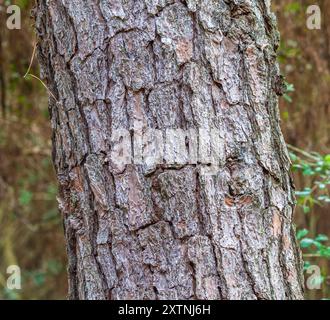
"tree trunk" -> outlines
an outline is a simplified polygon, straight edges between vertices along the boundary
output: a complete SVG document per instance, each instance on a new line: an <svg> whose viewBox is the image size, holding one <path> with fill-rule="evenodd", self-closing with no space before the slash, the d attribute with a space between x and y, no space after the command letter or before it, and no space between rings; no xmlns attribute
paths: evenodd
<svg viewBox="0 0 330 320"><path fill-rule="evenodd" d="M35 11L37 32L39 40L38 52L42 77L46 80L51 93L50 110L53 133L53 158L59 181L59 202L64 221L69 263L69 299L301 299L303 295L302 262L293 227L294 193L289 171L290 161L280 128L277 95L282 89L276 57L279 37L274 16L270 11L270 1L256 0L98 0L39 0ZM217 134L207 144L205 135L214 128ZM186 162L179 150L182 145L186 148ZM155 151L158 155L157 161L145 151ZM142 157L136 147L142 141ZM117 132L129 132L126 138ZM131 152L125 160L126 150Z"/></svg>
<svg viewBox="0 0 330 320"><path fill-rule="evenodd" d="M5 25L6 23L4 7L1 2L0 4L0 27L2 30L0 34L0 104L1 114L4 118L5 117L6 109L6 90L5 81L4 54L4 41Z"/></svg>

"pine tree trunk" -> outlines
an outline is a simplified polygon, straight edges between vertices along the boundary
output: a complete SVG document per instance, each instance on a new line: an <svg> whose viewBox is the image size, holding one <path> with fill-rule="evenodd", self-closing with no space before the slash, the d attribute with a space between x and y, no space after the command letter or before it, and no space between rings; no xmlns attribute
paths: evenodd
<svg viewBox="0 0 330 320"><path fill-rule="evenodd" d="M39 40L38 53L42 75L50 89L50 110L53 133L53 158L59 181L59 202L64 221L69 263L69 299L301 299L303 295L302 262L292 223L294 198L288 154L280 129L277 96L281 91L281 80L276 59L279 37L274 16L270 11L270 1L258 0L98 0L39 0L35 11L37 32ZM211 150L199 140L197 147L186 137L184 143L190 156L188 163L177 160L175 148L181 142L169 138L174 150L175 161L169 161L170 156L166 147L159 163L147 158L121 166L111 155L123 139L115 134L119 129L129 133L131 155L135 156L136 138L142 138L144 148L157 149L170 132L197 132L211 128L219 133L213 144L219 148L217 170L209 174L209 161L190 159L195 147L203 157ZM136 132L145 133L154 128L160 135L139 136Z"/></svg>

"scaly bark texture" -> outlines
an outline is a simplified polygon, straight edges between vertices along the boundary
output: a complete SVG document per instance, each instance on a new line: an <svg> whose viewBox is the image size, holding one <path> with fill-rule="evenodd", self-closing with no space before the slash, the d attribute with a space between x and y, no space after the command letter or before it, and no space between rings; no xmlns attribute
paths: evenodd
<svg viewBox="0 0 330 320"><path fill-rule="evenodd" d="M293 188L289 173L290 163L279 125L278 102L277 94L281 91L276 55L279 39L275 18L270 11L270 0L253 0L38 0L35 12L41 73L55 98L50 97L50 109L53 132L53 156L60 187L59 202L64 221L69 262L69 299L301 299L303 295L302 262L292 223L294 204ZM109 160L111 151L114 147L112 133L121 128L128 130L155 128L164 132L169 129L211 128L219 129L220 168L215 175L201 174L205 164L163 165L133 164L119 167Z"/></svg>

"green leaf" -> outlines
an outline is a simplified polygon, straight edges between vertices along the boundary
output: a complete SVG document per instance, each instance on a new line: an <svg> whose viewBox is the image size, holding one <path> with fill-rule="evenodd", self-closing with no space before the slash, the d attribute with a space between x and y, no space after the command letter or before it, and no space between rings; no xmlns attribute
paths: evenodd
<svg viewBox="0 0 330 320"><path fill-rule="evenodd" d="M297 233L297 239L300 240L306 236L309 232L307 229L301 229L303 230L299 230Z"/></svg>
<svg viewBox="0 0 330 320"><path fill-rule="evenodd" d="M308 270L308 269L311 265L312 264L308 261L304 261L304 271Z"/></svg>
<svg viewBox="0 0 330 320"><path fill-rule="evenodd" d="M302 191L296 191L295 193L296 195L301 197L305 197L310 195L312 191L310 188L306 188Z"/></svg>
<svg viewBox="0 0 330 320"><path fill-rule="evenodd" d="M323 246L323 248L319 251L321 252L319 252L321 256L326 258L330 258L330 247L327 247Z"/></svg>
<svg viewBox="0 0 330 320"><path fill-rule="evenodd" d="M306 215L307 214L311 212L311 208L308 206L304 205L303 207L303 211Z"/></svg>
<svg viewBox="0 0 330 320"><path fill-rule="evenodd" d="M19 199L18 198L20 205L24 206L29 204L31 201L33 197L33 194L29 191L25 190L21 190L20 192Z"/></svg>
<svg viewBox="0 0 330 320"><path fill-rule="evenodd" d="M46 279L45 278L45 274L42 272L36 272L33 276L33 280L36 285L39 286L43 285L44 284Z"/></svg>
<svg viewBox="0 0 330 320"><path fill-rule="evenodd" d="M303 248L307 248L314 244L314 240L309 238L305 238L301 240L300 243L301 247Z"/></svg>
<svg viewBox="0 0 330 320"><path fill-rule="evenodd" d="M329 154L324 157L324 161L328 164L330 164L330 154Z"/></svg>
<svg viewBox="0 0 330 320"><path fill-rule="evenodd" d="M295 162L299 159L298 158L297 155L291 152L290 151L289 155L292 161Z"/></svg>
<svg viewBox="0 0 330 320"><path fill-rule="evenodd" d="M303 170L303 175L306 176L311 176L315 174L315 171L310 167L308 167Z"/></svg>
<svg viewBox="0 0 330 320"><path fill-rule="evenodd" d="M325 234L322 234L318 235L315 239L316 241L321 242L325 242L329 240L328 236L324 235Z"/></svg>
<svg viewBox="0 0 330 320"><path fill-rule="evenodd" d="M283 97L284 98L286 102L291 103L292 103L293 100L292 99L288 94L284 94Z"/></svg>
<svg viewBox="0 0 330 320"><path fill-rule="evenodd" d="M330 198L328 196L324 195L320 196L318 198L319 201L323 201L328 202L329 199L330 201Z"/></svg>
<svg viewBox="0 0 330 320"><path fill-rule="evenodd" d="M298 2L294 2L287 4L284 9L286 13L287 12L293 14L294 14L298 13L301 9L302 7L300 3Z"/></svg>

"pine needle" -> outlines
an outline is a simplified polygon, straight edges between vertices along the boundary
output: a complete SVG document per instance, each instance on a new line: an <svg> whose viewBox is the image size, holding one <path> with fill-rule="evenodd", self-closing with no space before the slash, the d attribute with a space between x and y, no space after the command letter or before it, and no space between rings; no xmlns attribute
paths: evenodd
<svg viewBox="0 0 330 320"><path fill-rule="evenodd" d="M29 66L27 70L27 71L23 77L25 79L27 79L29 76L37 80L44 86L55 101L58 102L58 101L55 96L44 82L38 77L33 74L30 73L34 60L36 52L37 44L37 42L35 42L35 43Z"/></svg>

